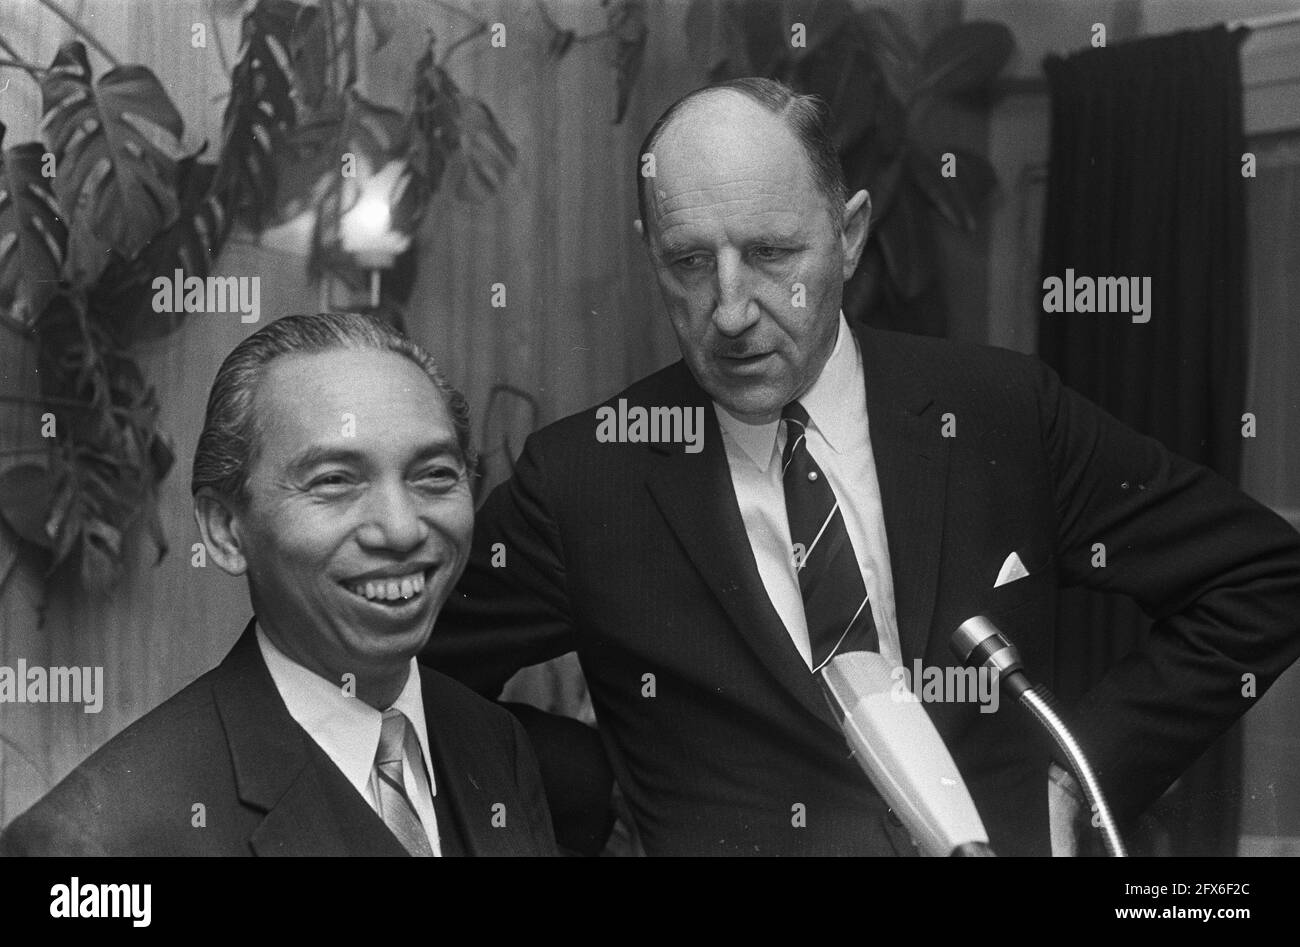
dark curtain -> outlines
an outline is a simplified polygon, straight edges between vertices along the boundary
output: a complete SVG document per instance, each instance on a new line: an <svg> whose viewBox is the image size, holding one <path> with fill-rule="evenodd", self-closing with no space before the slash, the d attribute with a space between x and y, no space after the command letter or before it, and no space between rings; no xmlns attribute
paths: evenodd
<svg viewBox="0 0 1300 947"><path fill-rule="evenodd" d="M1170 449L1238 482L1246 357L1244 134L1238 48L1241 35L1219 27L1093 49L1044 61L1051 97L1050 161L1041 276L1143 276L1151 277L1150 322L1135 325L1128 314L1042 313L1039 353L1070 385L1131 426L1162 441ZM1201 758L1148 814L1132 842L1136 854L1236 854L1240 745L1236 727ZM1063 593L1057 643L1057 687L1067 705L1083 694L1113 662L1140 642L1151 624L1130 600L1079 589Z"/></svg>

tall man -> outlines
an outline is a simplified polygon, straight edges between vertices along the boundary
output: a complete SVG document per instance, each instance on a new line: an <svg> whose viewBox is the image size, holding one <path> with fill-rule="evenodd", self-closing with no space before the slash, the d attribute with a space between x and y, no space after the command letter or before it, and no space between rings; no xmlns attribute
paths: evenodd
<svg viewBox="0 0 1300 947"><path fill-rule="evenodd" d="M842 285L855 268L869 229L868 193L846 194L821 107L772 81L741 80L691 94L670 108L651 130L641 153L653 156L654 177L640 178L641 230L684 359L632 385L601 408L564 419L529 438L513 476L482 508L470 563L424 658L493 695L516 668L576 649L589 686L604 747L648 853L910 853L910 842L850 755L813 674L838 649L871 648L909 669L950 667L949 637L971 615L989 614L1018 645L1033 678L1051 680L1057 587L1079 584L1130 594L1157 620L1148 644L1119 663L1073 713L1081 737L1120 820L1131 821L1248 706L1242 675L1252 674L1261 692L1300 652L1300 540L1280 519L1211 474L1125 427L1062 385L1038 361L1009 352L849 327L840 311ZM1047 854L1049 750L1018 706L951 700L926 706L959 765L998 852ZM703 412L703 449L695 452L631 423L635 408ZM608 443L610 411L625 417L623 443ZM1104 569L1092 566L1095 542L1110 550Z"/></svg>
<svg viewBox="0 0 1300 947"><path fill-rule="evenodd" d="M429 355L386 325L358 315L287 316L239 343L217 372L194 462L195 516L211 558L227 573L246 576L255 617L223 662L109 742L6 830L0 842L4 854L205 855L353 855L552 854L555 848L536 762L523 731L509 714L441 674L416 667L415 656L429 638L435 618L465 565L474 519L469 480L473 468L465 400L442 377Z"/></svg>

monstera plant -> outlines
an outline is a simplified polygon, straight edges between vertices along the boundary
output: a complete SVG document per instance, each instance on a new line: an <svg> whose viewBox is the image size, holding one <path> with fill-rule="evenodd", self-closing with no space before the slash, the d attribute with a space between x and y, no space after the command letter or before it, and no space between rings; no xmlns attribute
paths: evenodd
<svg viewBox="0 0 1300 947"><path fill-rule="evenodd" d="M29 404L39 418L43 448L4 448L0 456L47 455L42 462L21 462L0 472L0 519L23 541L46 551L50 572L66 567L85 588L106 593L122 575L127 537L143 526L161 559L167 548L157 509L158 488L174 464L170 439L158 428L158 398L132 355L133 344L178 330L185 315L152 311L152 279L181 270L188 276L207 277L233 227L256 233L308 211L314 215L310 270L357 282L361 273L341 245L339 221L357 196L338 169L345 153L371 171L395 167L391 226L414 237L433 195L447 182L461 199L479 200L496 192L515 164L517 151L487 105L460 89L447 69L448 56L465 41L489 32L490 24L446 2L437 5L476 23L472 31L440 52L430 32L403 109L382 106L364 95L357 80L364 36L375 53L399 30L410 31L409 8L392 0L224 0L212 9L241 16L241 36L216 155L185 151L182 116L153 72L141 64L118 65L108 50L53 0L40 0L109 60L112 68L96 78L81 40L65 43L47 69L24 61L7 38L0 36L1 66L26 70L41 88L44 141L15 144L0 151L0 321L36 342L39 394L0 392L0 402ZM643 0L602 0L608 28L582 37L543 17L553 58L587 41L608 44L616 78L616 120L621 119L647 38Z"/></svg>

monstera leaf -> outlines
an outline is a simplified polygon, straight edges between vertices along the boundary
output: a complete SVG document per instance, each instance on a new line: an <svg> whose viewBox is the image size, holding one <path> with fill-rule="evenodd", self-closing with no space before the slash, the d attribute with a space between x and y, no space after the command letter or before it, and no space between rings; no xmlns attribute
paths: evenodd
<svg viewBox="0 0 1300 947"><path fill-rule="evenodd" d="M346 47L336 42L334 0L321 0L320 5L303 7L298 10L295 24L289 36L288 54L297 93L303 104L310 110L320 106L328 88L331 69L337 66Z"/></svg>
<svg viewBox="0 0 1300 947"><path fill-rule="evenodd" d="M184 313L155 313L152 306L154 277L171 276L178 268L187 276L207 277L228 233L227 218L219 200L210 189L216 169L214 164L199 161L197 155L182 160L179 165L179 194L180 212L176 223L156 236L135 260L129 260L115 254L88 298L91 314L114 328L118 339L139 341L160 338L179 328L185 317Z"/></svg>
<svg viewBox="0 0 1300 947"><path fill-rule="evenodd" d="M64 258L68 233L49 178L41 174L45 151L39 143L27 142L0 153L0 310L25 326L32 324L55 292ZM0 122L0 146L4 140L5 126Z"/></svg>
<svg viewBox="0 0 1300 947"><path fill-rule="evenodd" d="M968 94L982 89L1000 72L1014 50L1014 37L1006 26L995 22L969 21L944 30L923 52L919 90L939 94Z"/></svg>
<svg viewBox="0 0 1300 947"><path fill-rule="evenodd" d="M901 102L910 102L915 94L920 61L920 52L915 42L908 32L905 21L897 12L884 7L867 7L859 12L859 32L869 58L878 68L893 97Z"/></svg>
<svg viewBox="0 0 1300 947"><path fill-rule="evenodd" d="M363 0L362 7L366 14L371 26L375 41L374 51L381 49L387 44L399 27L399 5L398 0Z"/></svg>
<svg viewBox="0 0 1300 947"><path fill-rule="evenodd" d="M0 473L0 516L21 539L48 550L52 547L52 539L46 531L46 514L52 499L52 486L49 472L46 468L31 464L22 464L8 469Z"/></svg>
<svg viewBox="0 0 1300 947"><path fill-rule="evenodd" d="M434 41L431 37L416 65L407 159L417 183L417 191L425 198L439 187L450 157L460 146L460 130L459 123L461 94L455 83L434 58ZM412 206L404 209L403 217L417 219L424 205L408 190L413 202Z"/></svg>
<svg viewBox="0 0 1300 947"><path fill-rule="evenodd" d="M54 190L70 224L68 256L72 275L97 276L107 264L108 247L129 258L134 256L160 231L174 223L179 212L175 188L183 122L155 74L141 65L114 67L94 84L84 45L77 41L62 46L41 83L44 131L57 168Z"/></svg>
<svg viewBox="0 0 1300 947"><path fill-rule="evenodd" d="M460 147L454 154L449 168L458 198L473 202L483 201L500 189L517 161L517 150L503 130L486 103L465 95L461 100L459 121Z"/></svg>
<svg viewBox="0 0 1300 947"><path fill-rule="evenodd" d="M498 191L517 162L517 150L485 103L464 93L434 58L431 39L417 64L407 160L416 182L405 190L412 207L398 206L394 221L416 219L425 199L438 187L444 175L449 175L456 194L461 200L480 201Z"/></svg>
<svg viewBox="0 0 1300 947"><path fill-rule="evenodd" d="M82 586L106 591L123 564L122 539L138 525L144 525L161 555L167 545L156 517L157 486L171 468L175 456L169 440L159 431L157 394L129 353L114 342L108 325L87 315L76 296L62 293L44 312L36 326L42 396L57 397L58 437L51 449L43 486L38 490L28 469L10 485L23 496L38 498L39 520L3 505L0 512L25 537L49 550L51 571L67 563L78 566Z"/></svg>
<svg viewBox="0 0 1300 947"><path fill-rule="evenodd" d="M244 217L259 231L267 223L268 210L274 206L277 181L276 155L288 131L295 127L297 114L291 86L289 44L302 7L291 0L259 0L243 21L242 53L232 73L230 98L223 118L223 144L214 187L228 213Z"/></svg>
<svg viewBox="0 0 1300 947"><path fill-rule="evenodd" d="M178 267L188 275L207 277L228 233L226 214L220 202L210 188L215 177L216 167L213 163L200 162L197 155L181 161L179 187L180 215L175 225L157 236L141 254L140 260L147 278L168 273Z"/></svg>

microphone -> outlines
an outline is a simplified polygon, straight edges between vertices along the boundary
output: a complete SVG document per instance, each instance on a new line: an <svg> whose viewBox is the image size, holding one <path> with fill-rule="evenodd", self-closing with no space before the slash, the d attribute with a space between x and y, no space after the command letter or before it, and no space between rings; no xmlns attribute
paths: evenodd
<svg viewBox="0 0 1300 947"><path fill-rule="evenodd" d="M924 854L934 856L988 856L994 854L978 812L948 750L918 698L907 687L898 687L897 671L878 652L850 652L833 657L820 672L825 691L854 755L878 791L901 821Z"/></svg>
<svg viewBox="0 0 1300 947"><path fill-rule="evenodd" d="M1032 684L1024 672L1019 652L1006 636L986 616L975 616L962 623L953 634L950 643L953 651L965 665L973 667L985 666L996 670L1000 684L1028 710L1053 739L1064 758L1077 777L1101 831L1107 853L1118 858L1127 855L1115 819L1093 770L1077 741L1057 711L1054 698L1048 689Z"/></svg>

